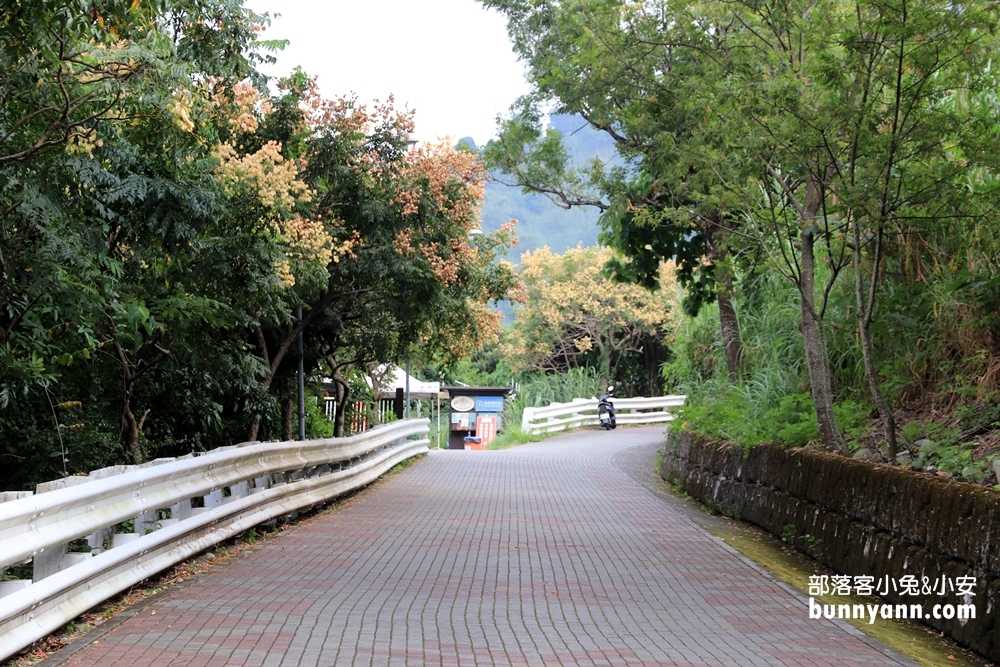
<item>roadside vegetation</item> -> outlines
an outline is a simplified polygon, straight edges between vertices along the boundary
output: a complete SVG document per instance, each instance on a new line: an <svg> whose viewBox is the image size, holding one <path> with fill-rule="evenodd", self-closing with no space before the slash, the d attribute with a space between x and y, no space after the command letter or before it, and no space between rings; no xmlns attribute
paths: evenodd
<svg viewBox="0 0 1000 667"><path fill-rule="evenodd" d="M269 18L232 2L164 0L150 3L106 3L96 9L39 2L8 9L0 33L5 80L0 101L0 418L0 488L14 490L63 475L255 439L289 439L293 433L299 334L310 388L308 434L349 433L351 404L377 388L385 363L409 363L426 379L520 387L506 420L513 429L524 406L595 395L614 383L622 396L686 393L689 401L676 425L750 446L765 441L807 445L991 484L1000 447L1000 186L1000 105L996 104L998 20L993 4L978 0L961 5L879 0L761 3L481 0L503 14L532 84L487 146L408 145L414 118L391 103L363 105L349 96L325 96L306 72L270 82L258 69L282 43L264 39ZM563 226L547 249L539 220L531 220L532 244L514 269L514 226L491 219L485 235L480 210L488 173L565 207L599 213L602 248L567 247ZM332 425L321 415L319 378L338 402ZM522 302L503 329L497 302ZM580 146L595 146L591 161L578 154Z"/></svg>
<svg viewBox="0 0 1000 667"><path fill-rule="evenodd" d="M302 361L315 394L320 376L330 377L338 408L332 431L343 435L353 387L385 362L450 363L498 335L500 317L486 305L509 297L516 283L509 265L495 261L515 242L510 226L476 235L486 172L477 156L449 145L408 146L414 117L388 101L365 106L350 96L325 96L304 71L279 81L266 79L257 68L284 44L262 39L270 18L229 0L87 3L28 2L5 7L0 28L0 60L5 76L0 102L0 490L28 489L38 482L114 464L139 462L251 440L290 439L293 432L299 333L304 345ZM326 435L329 429L311 413L310 435Z"/></svg>
<svg viewBox="0 0 1000 667"><path fill-rule="evenodd" d="M510 322L504 328L498 342L480 350L448 372L447 377L472 385L513 386L513 394L504 402L503 429L495 447L540 439L519 431L524 408L569 402L579 398L597 398L612 384L619 396L656 396L663 390L659 367L670 358L669 344L676 319L677 289L652 292L639 285L617 285L601 273L603 265L615 255L609 248L577 247L558 255L544 247L523 254L516 272L523 290ZM669 265L662 266L663 283L673 284Z"/></svg>
<svg viewBox="0 0 1000 667"><path fill-rule="evenodd" d="M501 123L501 135L483 149L487 165L528 191L545 194L561 205L599 210L602 241L618 253L605 262L604 276L663 290L662 263L684 292L672 310L671 328L661 339L668 356L660 366L666 390L690 396L676 425L751 446L764 440L805 445L989 484L998 481L992 465L1000 453L1000 267L999 108L996 102L997 13L988 2L952 4L873 0L772 3L481 0L507 16L509 34L534 86ZM616 143L617 161L596 158L584 167L569 158L562 132L547 121L548 113L577 114Z"/></svg>

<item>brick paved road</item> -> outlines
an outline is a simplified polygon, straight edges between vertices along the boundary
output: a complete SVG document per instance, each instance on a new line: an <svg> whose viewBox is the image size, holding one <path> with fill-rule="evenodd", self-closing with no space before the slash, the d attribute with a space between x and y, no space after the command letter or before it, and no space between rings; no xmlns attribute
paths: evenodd
<svg viewBox="0 0 1000 667"><path fill-rule="evenodd" d="M243 560L234 561L161 598L62 664L107 667L157 665L463 665L874 665L911 664L846 625L808 619L805 600L766 575L624 474L614 463L614 455L641 444L648 448L660 439L660 430L648 428L582 432L500 452L435 452L410 469L383 482L328 515L287 532Z"/></svg>

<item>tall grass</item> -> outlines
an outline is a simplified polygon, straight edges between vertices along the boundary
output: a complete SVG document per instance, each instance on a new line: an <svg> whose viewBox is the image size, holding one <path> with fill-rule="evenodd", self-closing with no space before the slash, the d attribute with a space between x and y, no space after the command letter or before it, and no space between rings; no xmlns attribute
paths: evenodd
<svg viewBox="0 0 1000 667"><path fill-rule="evenodd" d="M685 318L678 327L674 343L675 359L663 367L663 375L669 390L687 394L689 405L724 400L737 408L747 421L750 430L758 432L757 424L789 394L805 391L807 387L802 339L798 327L800 312L796 288L780 275L769 273L747 282L737 301L743 347L744 379L735 383L729 380L721 339L718 309L714 305L703 309L696 318Z"/></svg>
<svg viewBox="0 0 1000 667"><path fill-rule="evenodd" d="M569 402L576 398L587 398L599 396L605 390L600 384L597 370L593 368L576 368L560 374L541 374L522 377L516 384L516 392L504 402L504 429L519 432L524 408L545 406L558 402Z"/></svg>
<svg viewBox="0 0 1000 667"><path fill-rule="evenodd" d="M743 308L740 317L741 332L744 350L745 380L734 387L748 405L748 415L755 420L759 419L789 394L807 390L803 341L798 328L800 313L797 289L782 277L772 274L758 277L754 289L757 301L766 300L767 308Z"/></svg>
<svg viewBox="0 0 1000 667"><path fill-rule="evenodd" d="M901 427L907 418L932 425L923 431L928 434L938 422L976 437L961 444L969 449L978 448L978 456L992 456L1000 439L994 409L1000 396L1000 278L995 277L995 259L984 269L956 254L953 262L941 263L889 255L883 264L871 332L880 387ZM677 327L671 347L675 357L661 369L669 392L684 392L689 398L677 424L749 445L768 439L785 442L814 441L815 421L799 324L801 319L800 299L797 288L777 271L740 274L735 303L740 322L744 356L744 377L735 383L729 380L723 352L717 307L707 307L695 318L682 318ZM825 313L825 329L838 425L849 441L877 447L881 431L871 399L859 343L854 278L850 268L844 271L830 291ZM829 267L818 264L816 282L821 286L829 278Z"/></svg>
<svg viewBox="0 0 1000 667"><path fill-rule="evenodd" d="M722 351L717 309L708 309L681 329L674 348L680 353L700 348L714 355L711 363L679 359L664 369L664 378L675 382L675 388L688 394L688 401L677 423L707 434L736 441L748 447L763 441L778 441L800 445L818 438L818 429L810 395L802 338L799 329L801 314L798 290L788 281L774 272L746 278L737 302L743 346L744 377L734 383L729 378ZM854 438L862 433L861 424L868 412L863 395L859 404L856 387L863 382L859 353L849 327L851 315L849 310L830 308L828 312L828 337L834 374L838 379L851 378L852 384L841 385L840 404L835 407L841 427ZM711 345L702 341L692 347L692 331L702 337L711 336ZM711 369L711 373L690 373L691 368Z"/></svg>

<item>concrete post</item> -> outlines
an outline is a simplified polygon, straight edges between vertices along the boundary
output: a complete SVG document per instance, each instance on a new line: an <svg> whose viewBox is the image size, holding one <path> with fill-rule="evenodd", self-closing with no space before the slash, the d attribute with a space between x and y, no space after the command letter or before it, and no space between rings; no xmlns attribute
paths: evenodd
<svg viewBox="0 0 1000 667"><path fill-rule="evenodd" d="M209 509L221 507L223 503L223 492L221 488L212 491L208 494L204 496L204 507Z"/></svg>
<svg viewBox="0 0 1000 667"><path fill-rule="evenodd" d="M112 541L112 548L118 547L131 542L139 538L140 535L133 533L118 533L113 536Z"/></svg>
<svg viewBox="0 0 1000 667"><path fill-rule="evenodd" d="M241 498L247 497L250 493L249 484L247 481L243 481L229 487L230 491L230 495L226 497L223 497L223 503L226 504L233 502Z"/></svg>
<svg viewBox="0 0 1000 667"><path fill-rule="evenodd" d="M269 488L270 484L270 475L266 475L254 478L254 487L250 489L250 493L253 494L259 493Z"/></svg>
<svg viewBox="0 0 1000 667"><path fill-rule="evenodd" d="M67 555L68 545L65 544L51 547L33 556L33 571L32 580L36 582L57 573L67 566L65 556ZM88 476L72 476L41 483L36 486L36 493L45 493L86 483L92 479Z"/></svg>
<svg viewBox="0 0 1000 667"><path fill-rule="evenodd" d="M141 536L156 529L155 525L158 519L158 510L151 510L140 515L133 520L133 532Z"/></svg>
<svg viewBox="0 0 1000 667"><path fill-rule="evenodd" d="M33 568L32 581L37 582L58 572L62 569L62 563L63 557L67 552L67 545L63 544L64 545L54 546L35 554L33 558Z"/></svg>

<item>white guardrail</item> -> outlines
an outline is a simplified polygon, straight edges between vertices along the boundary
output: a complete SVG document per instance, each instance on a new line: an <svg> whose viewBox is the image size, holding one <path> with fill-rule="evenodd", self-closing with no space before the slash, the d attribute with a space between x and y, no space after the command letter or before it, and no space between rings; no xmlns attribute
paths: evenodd
<svg viewBox="0 0 1000 667"><path fill-rule="evenodd" d="M398 421L352 437L296 442L250 443L172 459L160 459L141 466L117 466L40 485L37 493L7 493L17 498L0 503L0 569L33 561L33 580L0 582L0 661L15 654L106 599L155 574L214 545L262 523L294 514L369 484L403 460L428 451L428 419ZM85 538L92 551L86 553L68 553L69 543ZM115 534L115 529L131 519L135 532Z"/></svg>
<svg viewBox="0 0 1000 667"><path fill-rule="evenodd" d="M522 418L522 431L530 433L545 433L599 424L597 413L597 399L584 399L580 398L568 403L554 403L546 407L534 407L524 408ZM669 410L683 405L686 397L682 395L665 396L648 398L613 399L617 424L644 424L666 422L674 418Z"/></svg>

